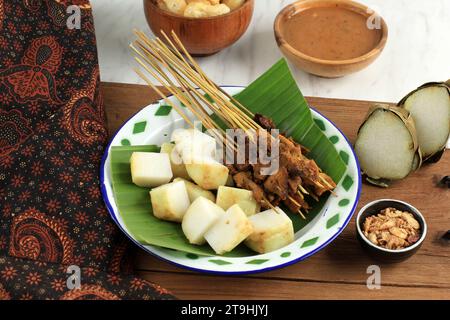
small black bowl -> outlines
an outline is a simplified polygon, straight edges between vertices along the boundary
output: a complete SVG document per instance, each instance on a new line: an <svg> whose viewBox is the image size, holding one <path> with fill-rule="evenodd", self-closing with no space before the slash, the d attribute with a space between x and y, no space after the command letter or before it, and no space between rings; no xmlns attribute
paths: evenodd
<svg viewBox="0 0 450 320"><path fill-rule="evenodd" d="M423 216L418 209L407 203L402 201L391 199L381 199L369 203L362 208L358 213L356 220L357 237L364 250L373 258L380 261L391 263L404 261L416 253L421 246L427 234L427 225ZM374 244L363 234L363 224L367 216L378 214L382 210L387 208L390 207L413 214L417 221L419 222L421 235L418 241L412 245L406 248L397 250L387 249Z"/></svg>

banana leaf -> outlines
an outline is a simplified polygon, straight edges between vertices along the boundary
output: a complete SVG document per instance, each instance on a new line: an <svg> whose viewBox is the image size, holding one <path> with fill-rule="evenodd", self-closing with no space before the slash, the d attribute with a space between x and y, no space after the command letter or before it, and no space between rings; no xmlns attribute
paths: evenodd
<svg viewBox="0 0 450 320"><path fill-rule="evenodd" d="M254 113L260 113L273 119L278 128L312 151L307 155L316 161L321 168L338 183L346 171L346 166L333 145L316 124L313 118L309 107L292 76L286 61L282 59L259 78L240 93L235 98ZM132 151L158 151L158 146L119 146L111 148L111 164L113 189L120 214L131 234L142 244L154 245L200 255L214 255L213 251L207 245L199 246L189 244L182 232L181 225L156 219L151 213L151 205L147 189L136 186L132 183L129 162ZM307 215L307 219L300 218L298 214L290 213L285 209L293 222L295 233L301 229L317 216L327 200L327 196L323 196L318 203L309 198L308 201L313 207ZM240 257L256 254L242 245L225 255Z"/></svg>

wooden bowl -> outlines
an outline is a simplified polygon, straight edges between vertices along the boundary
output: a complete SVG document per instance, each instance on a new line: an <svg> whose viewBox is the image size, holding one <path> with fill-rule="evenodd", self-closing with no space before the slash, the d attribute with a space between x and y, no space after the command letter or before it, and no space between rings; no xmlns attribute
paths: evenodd
<svg viewBox="0 0 450 320"><path fill-rule="evenodd" d="M147 21L151 29L155 35L161 36L161 29L168 35L173 30L179 37L190 54L197 56L204 56L216 53L236 42L244 33L247 29L250 23L253 14L254 6L254 0L248 0L240 7L227 14L214 17L204 18L192 18L176 15L159 8L154 0L144 0L144 10Z"/></svg>
<svg viewBox="0 0 450 320"><path fill-rule="evenodd" d="M274 25L275 38L280 49L285 56L297 67L309 73L323 77L330 78L334 78L339 77L359 71L371 64L381 53L385 46L388 35L388 29L384 20L380 16L381 36L377 45L371 50L365 54L355 58L344 60L326 60L313 57L297 50L286 41L283 27L287 21L294 15L300 14L304 11L312 8L323 7L339 7L344 9L351 10L369 18L374 12L364 5L348 0L302 0L291 4L285 7L277 16Z"/></svg>
<svg viewBox="0 0 450 320"><path fill-rule="evenodd" d="M420 211L413 206L403 201L392 199L379 199L369 203L362 208L357 215L356 220L356 229L357 237L362 247L373 259L388 263L400 262L409 258L418 251L426 237L427 233L427 224L424 217ZM390 207L403 211L410 212L419 223L421 232L419 240L412 245L403 249L395 250L387 249L374 244L363 234L363 226L365 219L369 216L378 214L382 210L387 208Z"/></svg>

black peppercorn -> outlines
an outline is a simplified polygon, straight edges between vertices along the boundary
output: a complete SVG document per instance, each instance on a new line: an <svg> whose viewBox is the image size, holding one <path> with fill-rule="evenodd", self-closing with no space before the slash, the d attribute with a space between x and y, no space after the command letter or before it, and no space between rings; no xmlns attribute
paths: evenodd
<svg viewBox="0 0 450 320"><path fill-rule="evenodd" d="M439 185L442 185L440 186L445 187L450 188L450 176L445 176L440 180Z"/></svg>
<svg viewBox="0 0 450 320"><path fill-rule="evenodd" d="M450 230L446 232L442 237L442 239L449 241L450 241Z"/></svg>

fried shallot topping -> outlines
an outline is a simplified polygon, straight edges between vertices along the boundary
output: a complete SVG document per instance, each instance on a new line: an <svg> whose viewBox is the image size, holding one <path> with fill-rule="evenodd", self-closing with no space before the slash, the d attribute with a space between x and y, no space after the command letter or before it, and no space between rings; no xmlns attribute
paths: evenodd
<svg viewBox="0 0 450 320"><path fill-rule="evenodd" d="M363 233L375 245L394 250L402 249L412 245L420 239L420 224L411 213L393 208L386 208L375 215L369 216L364 220L363 227Z"/></svg>

